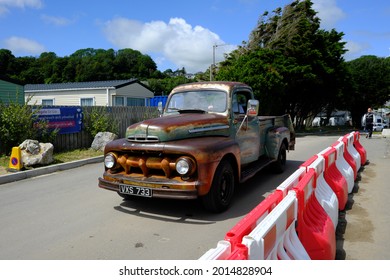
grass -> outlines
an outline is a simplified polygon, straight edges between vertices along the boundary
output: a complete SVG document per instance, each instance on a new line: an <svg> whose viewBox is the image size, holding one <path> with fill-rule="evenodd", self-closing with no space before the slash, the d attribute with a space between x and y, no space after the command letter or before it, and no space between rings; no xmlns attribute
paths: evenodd
<svg viewBox="0 0 390 280"><path fill-rule="evenodd" d="M103 152L97 151L90 149L78 149L71 151L67 152L57 153L53 155L54 159L54 163L61 163L73 161L83 159L94 157L98 156L103 155Z"/></svg>
<svg viewBox="0 0 390 280"><path fill-rule="evenodd" d="M95 151L91 149L78 149L71 151L67 152L55 153L53 154L54 160L53 164L63 163L78 160L90 158L98 156L103 155L103 152L99 151ZM9 165L10 156L2 155L0 155L0 175L5 174L7 173L7 169Z"/></svg>

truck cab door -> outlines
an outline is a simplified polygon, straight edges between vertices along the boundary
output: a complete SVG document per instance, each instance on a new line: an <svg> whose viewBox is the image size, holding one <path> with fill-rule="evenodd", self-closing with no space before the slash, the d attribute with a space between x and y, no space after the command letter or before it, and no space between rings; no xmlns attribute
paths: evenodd
<svg viewBox="0 0 390 280"><path fill-rule="evenodd" d="M236 133L235 138L240 148L241 164L246 164L255 161L259 158L260 149L260 145L259 120L257 116L247 115L247 104L251 97L251 93L248 91L237 91L233 93L232 100L232 113L233 125Z"/></svg>

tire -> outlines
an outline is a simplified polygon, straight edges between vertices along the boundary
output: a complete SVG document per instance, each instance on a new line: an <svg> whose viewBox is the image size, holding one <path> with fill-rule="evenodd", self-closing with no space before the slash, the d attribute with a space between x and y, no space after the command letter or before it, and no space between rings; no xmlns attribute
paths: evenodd
<svg viewBox="0 0 390 280"><path fill-rule="evenodd" d="M274 173L282 173L284 172L286 168L287 154L287 149L285 144L283 142L280 147L277 160L272 164L272 169Z"/></svg>
<svg viewBox="0 0 390 280"><path fill-rule="evenodd" d="M233 197L235 185L235 177L233 169L231 165L227 160L222 160L218 166L213 179L212 185L208 194L202 197L203 203L205 208L210 211L216 213L220 213L228 209L231 204Z"/></svg>

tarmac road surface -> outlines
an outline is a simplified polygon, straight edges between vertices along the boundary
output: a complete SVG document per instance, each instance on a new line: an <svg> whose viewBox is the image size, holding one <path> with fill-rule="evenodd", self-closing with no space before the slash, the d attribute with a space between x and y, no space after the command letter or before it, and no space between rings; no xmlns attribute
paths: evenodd
<svg viewBox="0 0 390 280"><path fill-rule="evenodd" d="M198 201L186 201L135 199L131 201L124 201L115 193L97 188L97 178L103 173L103 163L95 163L70 169L13 182L0 184L0 259L23 260L45 259L84 260L90 259L135 260L168 260L173 259L190 260L197 259L224 238L225 233L232 227L310 157L324 149L338 139L340 136L306 136L297 138L296 150L288 153L288 169L282 174L276 175L263 171L241 186L237 192L234 203L228 211L219 215L209 213L203 209ZM374 136L373 140L362 137L361 142L367 151L370 163L361 173L358 192L353 195L354 205L347 212L346 218L348 222L343 242L338 242L345 251L345 258L362 260L390 259L389 241L390 223L387 204L389 200L388 182L390 167L390 140Z"/></svg>

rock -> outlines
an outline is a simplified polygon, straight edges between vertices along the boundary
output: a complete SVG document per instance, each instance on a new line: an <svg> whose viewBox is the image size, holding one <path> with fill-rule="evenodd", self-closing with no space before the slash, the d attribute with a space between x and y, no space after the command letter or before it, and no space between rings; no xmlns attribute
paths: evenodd
<svg viewBox="0 0 390 280"><path fill-rule="evenodd" d="M54 161L53 154L54 148L53 144L49 143L40 143L36 140L31 140L26 140L19 146L21 150L21 158L24 167L31 167L35 165L46 165L50 164Z"/></svg>
<svg viewBox="0 0 390 280"><path fill-rule="evenodd" d="M96 151L104 151L104 148L106 144L118 138L119 137L115 134L110 132L101 132L97 133L92 143L91 148Z"/></svg>
<svg viewBox="0 0 390 280"><path fill-rule="evenodd" d="M25 150L29 153L33 155L37 155L38 154L40 149L39 145L39 141L35 140L31 140L30 139L26 140L19 146L21 150Z"/></svg>

